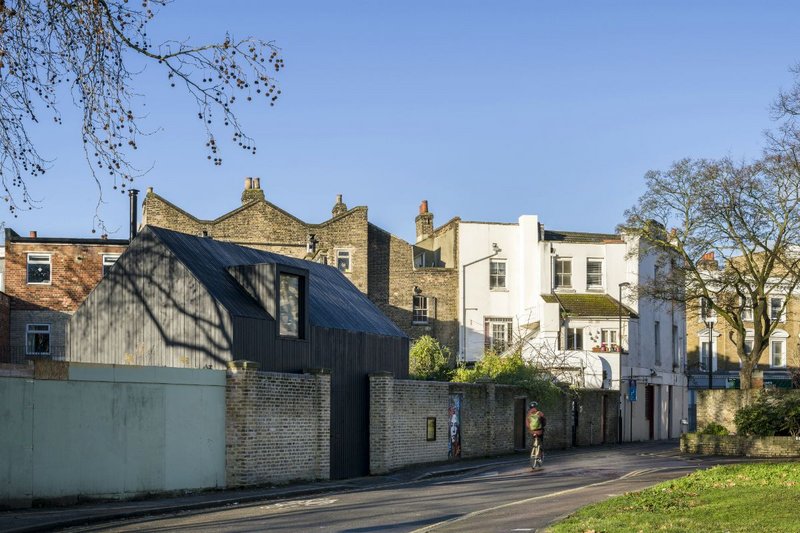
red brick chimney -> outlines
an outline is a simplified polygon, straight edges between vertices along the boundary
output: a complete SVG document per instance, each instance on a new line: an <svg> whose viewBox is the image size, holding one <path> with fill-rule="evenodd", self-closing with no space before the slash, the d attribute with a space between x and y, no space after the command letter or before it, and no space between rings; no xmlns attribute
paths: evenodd
<svg viewBox="0 0 800 533"><path fill-rule="evenodd" d="M427 200L422 200L419 209L419 215L415 218L416 226L416 234L417 238L416 241L419 242L429 237L433 234L433 214L428 211L428 204Z"/></svg>

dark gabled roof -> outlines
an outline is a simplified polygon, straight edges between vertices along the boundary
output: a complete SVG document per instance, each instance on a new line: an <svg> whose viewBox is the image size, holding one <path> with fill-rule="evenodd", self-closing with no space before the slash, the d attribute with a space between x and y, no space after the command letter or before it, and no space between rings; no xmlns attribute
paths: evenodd
<svg viewBox="0 0 800 533"><path fill-rule="evenodd" d="M572 317L602 317L615 318L619 317L620 309L620 305L619 301L606 294L551 293L542 295L542 299L548 303L558 303L566 315ZM638 318L637 314L629 308L623 304L624 316L631 318Z"/></svg>
<svg viewBox="0 0 800 533"><path fill-rule="evenodd" d="M601 244L610 241L617 242L621 242L621 237L617 234L597 233L575 232L545 230L544 235L544 241L568 242L577 243L586 243Z"/></svg>
<svg viewBox="0 0 800 533"><path fill-rule="evenodd" d="M310 325L316 326L384 335L405 337L406 335L337 269L329 266L203 237L198 237L147 225L141 233L150 232L172 252L189 270L214 298L234 315L258 318L268 318L268 314L227 271L228 267L252 264L269 263L304 269L309 272L308 289L308 313Z"/></svg>

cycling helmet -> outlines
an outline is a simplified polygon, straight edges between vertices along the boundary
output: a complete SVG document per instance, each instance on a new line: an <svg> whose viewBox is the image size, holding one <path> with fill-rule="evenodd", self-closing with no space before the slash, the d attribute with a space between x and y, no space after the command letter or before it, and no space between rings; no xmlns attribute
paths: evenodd
<svg viewBox="0 0 800 533"><path fill-rule="evenodd" d="M538 402L534 401L533 401L529 403L529 408L537 408L538 410Z"/></svg>

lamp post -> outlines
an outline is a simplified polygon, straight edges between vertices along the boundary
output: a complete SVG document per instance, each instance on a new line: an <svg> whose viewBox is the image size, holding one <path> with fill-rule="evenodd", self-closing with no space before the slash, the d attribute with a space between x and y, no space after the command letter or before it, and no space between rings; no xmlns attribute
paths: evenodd
<svg viewBox="0 0 800 533"><path fill-rule="evenodd" d="M619 320L618 333L618 351L620 355L623 352L622 345L622 292L623 288L627 288L631 286L629 282L623 282L619 284L619 301L618 299L619 307L619 311L618 316Z"/></svg>
<svg viewBox="0 0 800 533"><path fill-rule="evenodd" d="M618 302L619 306L618 319L619 319L618 330L618 352L620 356L619 368L620 374L620 388L622 388L622 365L621 356L623 352L622 345L622 313L623 309L622 300L622 294L623 288L631 287L629 282L623 282L618 284L619 296ZM629 424L630 440L632 443L633 407L633 401L630 395L630 389L629 391ZM619 440L622 441L622 424L620 424L620 431ZM631 381L633 374L633 370L631 366Z"/></svg>
<svg viewBox="0 0 800 533"><path fill-rule="evenodd" d="M501 248L496 243L492 243L493 254L475 260L465 264L462 267L462 336L461 353L464 364L466 362L466 337L467 339L466 331L467 327L466 318L466 292L467 288L466 281L466 269L467 267L490 258L494 257L501 252Z"/></svg>
<svg viewBox="0 0 800 533"><path fill-rule="evenodd" d="M706 314L704 318L705 323L709 331L708 356L708 388L710 391L713 387L713 359L712 355L713 351L713 327L717 317L711 315L712 309L712 304L710 299L707 299Z"/></svg>

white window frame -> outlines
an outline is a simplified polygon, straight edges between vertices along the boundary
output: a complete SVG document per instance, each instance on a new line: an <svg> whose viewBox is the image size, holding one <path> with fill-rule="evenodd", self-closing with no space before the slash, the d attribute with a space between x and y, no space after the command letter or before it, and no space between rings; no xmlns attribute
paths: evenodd
<svg viewBox="0 0 800 533"><path fill-rule="evenodd" d="M706 329L705 331L701 331L698 335L699 342L698 347L698 359L699 365L698 367L700 372L708 372L708 368L704 364L705 358L703 357L708 348L709 339L708 330ZM718 369L718 347L719 349L717 338L720 334L715 331L712 338L711 352L712 366L712 371L716 372Z"/></svg>
<svg viewBox="0 0 800 533"><path fill-rule="evenodd" d="M417 325L425 325L429 324L431 319L435 317L435 310L436 300L434 297L430 297L419 295L413 295L412 300L412 324ZM422 305L418 305L419 302Z"/></svg>
<svg viewBox="0 0 800 533"><path fill-rule="evenodd" d="M565 344L566 350L577 351L581 351L585 349L584 336L584 327L566 327L565 330ZM569 341L571 336L574 339L580 338L580 347L574 346L578 343L573 342L571 346ZM572 335L569 333L572 332Z"/></svg>
<svg viewBox="0 0 800 533"><path fill-rule="evenodd" d="M572 257L555 257L553 265L553 285L554 289L572 289L572 277L573 273L572 264ZM563 278L566 274L557 272L559 263L568 264L569 266L569 283L565 284L559 284L559 275Z"/></svg>
<svg viewBox="0 0 800 533"><path fill-rule="evenodd" d="M785 322L786 316L785 310L783 307L786 299L782 296L769 296L769 315L771 320L777 320L780 322ZM780 300L780 305L778 311L780 312L780 316L776 318L773 314L773 308L772 304L773 300Z"/></svg>
<svg viewBox="0 0 800 533"><path fill-rule="evenodd" d="M619 333L618 329L614 328L602 328L601 331L600 342L601 340L601 352L603 347L603 344L605 344L605 351L612 352L617 352L619 349L618 339Z"/></svg>
<svg viewBox="0 0 800 533"><path fill-rule="evenodd" d="M52 339L51 324L35 323L26 324L25 349L26 355L40 356L47 355L47 356L51 355L52 349L51 343ZM32 351L30 342L29 341L29 335L34 334L46 334L48 339L47 342L47 346L48 350L45 352L38 352ZM37 327L46 329L38 330L32 330L32 328L37 328Z"/></svg>
<svg viewBox="0 0 800 533"><path fill-rule="evenodd" d="M489 286L490 290L499 291L503 291L507 290L507 282L508 272L506 259L490 259L489 264ZM495 273L493 268L496 264L498 266L502 265L503 274ZM502 277L502 284L499 283Z"/></svg>
<svg viewBox="0 0 800 533"><path fill-rule="evenodd" d="M661 357L661 327L660 321L654 321L654 347L655 365L661 365L662 358Z"/></svg>
<svg viewBox="0 0 800 533"><path fill-rule="evenodd" d="M484 348L487 350L493 350L498 353L502 353L510 347L513 341L512 335L513 331L513 318L485 316L484 319ZM495 348L496 343L495 336L495 326L501 326L503 329L503 338L504 336L502 351Z"/></svg>
<svg viewBox="0 0 800 533"><path fill-rule="evenodd" d="M335 253L336 253L336 261L335 265L337 269L341 272L346 273L352 273L352 255L351 250L347 249L337 249ZM347 261L347 268L343 270L339 265L339 260L346 257Z"/></svg>
<svg viewBox="0 0 800 533"><path fill-rule="evenodd" d="M787 368L788 361L787 360L787 351L789 335L784 329L776 329L770 337L768 346L769 356L769 367L772 368L781 368L779 369ZM780 344L781 356L781 364L777 365L774 364L774 345Z"/></svg>
<svg viewBox="0 0 800 533"><path fill-rule="evenodd" d="M121 255L122 254L102 254L102 274L104 278L106 274L106 267L110 268L114 265Z"/></svg>
<svg viewBox="0 0 800 533"><path fill-rule="evenodd" d="M770 359L770 368L787 368L787 355L786 351L787 339L784 337L771 337L769 345ZM780 350L781 364L777 365L774 364L775 360L774 358L776 345L780 346Z"/></svg>
<svg viewBox="0 0 800 533"><path fill-rule="evenodd" d="M699 306L698 317L698 322L705 323L706 319L706 298L700 298ZM709 318L716 319L717 316L716 311L713 307L710 310Z"/></svg>
<svg viewBox="0 0 800 533"><path fill-rule="evenodd" d="M742 309L741 317L742 321L746 321L753 322L753 308L752 299L749 297L744 297L744 301L742 303L743 308Z"/></svg>
<svg viewBox="0 0 800 533"><path fill-rule="evenodd" d="M602 290L604 286L604 276L605 272L604 265L604 260L601 258L587 258L586 263L586 284L587 290ZM599 279L599 283L590 283L590 273L589 264L591 263L598 263L600 266Z"/></svg>
<svg viewBox="0 0 800 533"><path fill-rule="evenodd" d="M52 263L52 253L32 252L27 253L26 270L26 283L30 285L51 285L52 283L53 272ZM30 281L30 264L47 264L49 267L49 271L48 280L45 282L34 282ZM44 257L48 258L46 262L39 260L38 258L44 258ZM37 257L36 263L31 261L33 257Z"/></svg>

